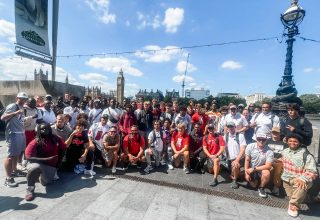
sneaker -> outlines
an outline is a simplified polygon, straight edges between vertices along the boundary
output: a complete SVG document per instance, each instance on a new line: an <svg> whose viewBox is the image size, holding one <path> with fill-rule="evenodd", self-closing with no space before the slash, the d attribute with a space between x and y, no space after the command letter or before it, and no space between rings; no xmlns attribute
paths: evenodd
<svg viewBox="0 0 320 220"><path fill-rule="evenodd" d="M115 174L116 172L116 167L114 165L112 168L112 174Z"/></svg>
<svg viewBox="0 0 320 220"><path fill-rule="evenodd" d="M200 170L201 173L204 174L205 174L205 168L203 166Z"/></svg>
<svg viewBox="0 0 320 220"><path fill-rule="evenodd" d="M280 195L280 191L279 187L274 186L272 192L273 195L278 196Z"/></svg>
<svg viewBox="0 0 320 220"><path fill-rule="evenodd" d="M11 178L6 178L4 185L11 188L16 187L19 185L15 182L13 177L9 177Z"/></svg>
<svg viewBox="0 0 320 220"><path fill-rule="evenodd" d="M57 173L57 171L56 171L54 176L53 179L55 181L56 181L60 179Z"/></svg>
<svg viewBox="0 0 320 220"><path fill-rule="evenodd" d="M144 170L144 172L148 174L148 172L149 174L151 170L152 172L153 168L151 165L148 165Z"/></svg>
<svg viewBox="0 0 320 220"><path fill-rule="evenodd" d="M188 167L184 167L184 169L183 169L185 173L186 174L190 174L190 171Z"/></svg>
<svg viewBox="0 0 320 220"><path fill-rule="evenodd" d="M263 198L266 198L267 196L267 195L264 188L259 187L258 190L259 196Z"/></svg>
<svg viewBox="0 0 320 220"><path fill-rule="evenodd" d="M27 188L26 195L25 196L25 200L28 201L32 201L34 198L34 187L30 186L28 187Z"/></svg>
<svg viewBox="0 0 320 220"><path fill-rule="evenodd" d="M214 178L213 181L212 181L208 184L213 187L217 185L218 183L218 182L217 178Z"/></svg>
<svg viewBox="0 0 320 220"><path fill-rule="evenodd" d="M173 170L174 168L172 164L168 164L168 168L169 170Z"/></svg>
<svg viewBox="0 0 320 220"><path fill-rule="evenodd" d="M136 165L137 167L137 169L141 169L141 162L138 161Z"/></svg>
<svg viewBox="0 0 320 220"><path fill-rule="evenodd" d="M22 166L24 165L22 163L18 163L17 166L17 170L24 171L26 171L26 166Z"/></svg>
<svg viewBox="0 0 320 220"><path fill-rule="evenodd" d="M21 170L17 170L12 172L12 176L17 177L26 177L27 173L21 171Z"/></svg>
<svg viewBox="0 0 320 220"><path fill-rule="evenodd" d="M297 217L298 215L298 210L296 206L291 204L289 204L288 210L288 214L292 217Z"/></svg>
<svg viewBox="0 0 320 220"><path fill-rule="evenodd" d="M239 185L236 180L233 180L231 184L231 188L235 189L239 188Z"/></svg>
<svg viewBox="0 0 320 220"><path fill-rule="evenodd" d="M92 176L97 175L95 174L97 173L92 170L84 170L84 174L87 175L91 175Z"/></svg>

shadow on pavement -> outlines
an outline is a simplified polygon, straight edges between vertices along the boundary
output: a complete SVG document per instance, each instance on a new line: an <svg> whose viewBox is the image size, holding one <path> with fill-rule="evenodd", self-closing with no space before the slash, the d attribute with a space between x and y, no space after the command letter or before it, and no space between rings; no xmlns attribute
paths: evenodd
<svg viewBox="0 0 320 220"><path fill-rule="evenodd" d="M0 201L3 201L0 203L2 203L0 207L0 213L13 209L14 210L31 210L37 208L37 205L30 203L28 203L20 204L21 201L23 201L23 198L18 197L4 196L0 196ZM3 202L4 201L6 202Z"/></svg>

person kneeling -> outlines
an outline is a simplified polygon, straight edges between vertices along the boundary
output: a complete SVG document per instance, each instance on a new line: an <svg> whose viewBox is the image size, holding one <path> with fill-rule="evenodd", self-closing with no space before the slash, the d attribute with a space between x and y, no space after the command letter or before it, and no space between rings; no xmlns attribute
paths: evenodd
<svg viewBox="0 0 320 220"><path fill-rule="evenodd" d="M159 167L161 158L161 156L163 149L164 142L163 139L163 133L160 129L160 122L159 120L155 120L153 124L154 126L154 130L149 133L148 138L148 149L145 150L145 156L148 164L146 168L144 170L145 173L148 173L153 170L153 168L151 162L151 157L153 154L155 161L155 166L158 167Z"/></svg>
<svg viewBox="0 0 320 220"><path fill-rule="evenodd" d="M271 170L274 157L274 153L265 143L267 139L266 135L262 133L258 133L256 136L256 140L257 142L249 144L245 151L246 158L245 156L245 176L246 180L252 187L256 188L260 182L258 189L259 196L263 198L268 197L265 191L265 187L270 180L270 170Z"/></svg>
<svg viewBox="0 0 320 220"><path fill-rule="evenodd" d="M312 181L317 178L317 170L316 163L312 155L308 151L307 149L301 146L301 137L297 134L292 133L286 137L287 143L289 147L283 151L283 167L284 169L281 178L283 181L283 186L289 199L288 214L293 217L298 217L298 211L302 202L304 202L307 195L308 189L312 188Z"/></svg>
<svg viewBox="0 0 320 220"><path fill-rule="evenodd" d="M213 181L208 184L211 186L216 186L218 183L217 177L218 177L220 169L220 157L223 153L225 148L225 143L223 137L217 133L214 133L214 127L213 123L208 125L208 130L209 134L204 137L203 138L203 150L207 157L207 162L208 172L214 175L213 177Z"/></svg>
<svg viewBox="0 0 320 220"><path fill-rule="evenodd" d="M173 162L175 167L179 167L181 163L182 160L184 164L184 172L187 174L191 173L190 172L188 167L189 165L189 136L186 131L186 126L183 122L178 125L178 133L176 133L173 137L171 141L171 146L173 153Z"/></svg>
<svg viewBox="0 0 320 220"><path fill-rule="evenodd" d="M66 145L61 138L53 134L51 129L50 124L44 123L37 125L37 131L35 139L30 142L27 147L25 153L26 159L30 162L27 166L27 192L24 200L30 201L34 199L35 183L39 180L42 185L46 185L53 181L56 173L60 153L66 149Z"/></svg>
<svg viewBox="0 0 320 220"><path fill-rule="evenodd" d="M112 126L109 131L109 132L104 135L103 139L103 143L104 147L102 153L102 154L107 166L110 167L111 167L112 164L112 173L115 174L116 172L116 166L118 157L118 153L120 145L120 137L118 133L117 135L117 128L114 126Z"/></svg>
<svg viewBox="0 0 320 220"><path fill-rule="evenodd" d="M126 163L130 162L131 165L135 165L139 168L141 165L141 163L144 159L143 155L144 149L145 144L144 139L139 133L138 128L135 124L131 128L131 133L126 136L125 137L123 141L123 152L121 155L121 160Z"/></svg>

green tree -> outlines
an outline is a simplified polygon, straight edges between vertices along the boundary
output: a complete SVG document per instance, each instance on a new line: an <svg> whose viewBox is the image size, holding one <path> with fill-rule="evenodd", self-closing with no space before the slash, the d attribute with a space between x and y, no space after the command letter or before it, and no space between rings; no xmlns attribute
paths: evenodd
<svg viewBox="0 0 320 220"><path fill-rule="evenodd" d="M301 95L300 98L303 102L303 106L306 112L307 113L311 114L315 114L320 112L320 97L316 96L318 95L310 94L303 94L305 95Z"/></svg>

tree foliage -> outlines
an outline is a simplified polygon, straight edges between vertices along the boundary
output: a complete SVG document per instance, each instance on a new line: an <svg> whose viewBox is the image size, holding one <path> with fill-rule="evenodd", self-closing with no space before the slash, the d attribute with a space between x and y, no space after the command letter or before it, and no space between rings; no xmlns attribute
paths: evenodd
<svg viewBox="0 0 320 220"><path fill-rule="evenodd" d="M307 114L315 114L320 112L320 97L314 94L303 94L305 95L301 95L300 98L303 102L303 107L304 107Z"/></svg>

